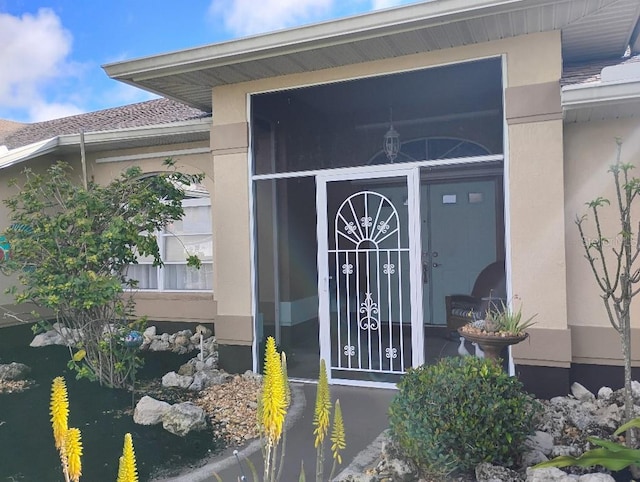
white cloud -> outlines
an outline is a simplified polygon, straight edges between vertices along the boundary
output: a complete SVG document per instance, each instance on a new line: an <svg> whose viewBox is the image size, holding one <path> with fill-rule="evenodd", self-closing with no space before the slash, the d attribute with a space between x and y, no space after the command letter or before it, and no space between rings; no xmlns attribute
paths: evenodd
<svg viewBox="0 0 640 482"><path fill-rule="evenodd" d="M247 35L271 31L314 21L320 18L325 18L334 6L334 0L232 0L212 0L208 13L213 16L222 16L225 28L236 35Z"/></svg>
<svg viewBox="0 0 640 482"><path fill-rule="evenodd" d="M78 67L68 60L72 44L72 36L62 25L58 16L51 9L41 8L35 15L27 14L17 17L0 12L0 89L0 106L5 110L28 112L30 118L25 120L31 121L44 120L79 113L82 109L70 102L47 101L46 92L54 83L78 73Z"/></svg>
<svg viewBox="0 0 640 482"><path fill-rule="evenodd" d="M406 1L398 0L372 0L372 9L376 10L381 9L389 8L400 5L404 3L406 3Z"/></svg>

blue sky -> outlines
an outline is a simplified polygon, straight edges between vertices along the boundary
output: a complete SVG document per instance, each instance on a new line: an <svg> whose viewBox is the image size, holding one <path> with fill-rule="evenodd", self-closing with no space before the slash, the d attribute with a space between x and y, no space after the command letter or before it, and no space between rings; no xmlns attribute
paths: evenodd
<svg viewBox="0 0 640 482"><path fill-rule="evenodd" d="M413 0L106 0L0 0L0 118L22 122L35 122L152 99L150 94L109 79L100 67L106 63L199 46L268 31L297 26L415 2Z"/></svg>

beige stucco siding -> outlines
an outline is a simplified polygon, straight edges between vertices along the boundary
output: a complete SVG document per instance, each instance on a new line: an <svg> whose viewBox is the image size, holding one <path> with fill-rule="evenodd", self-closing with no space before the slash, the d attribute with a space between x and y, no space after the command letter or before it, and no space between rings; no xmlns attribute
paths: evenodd
<svg viewBox="0 0 640 482"><path fill-rule="evenodd" d="M610 325L595 279L586 260L575 222L576 216L590 215L584 225L588 230L588 235L593 235L593 219L585 203L598 197L604 197L615 203L615 194L611 175L607 171L616 158L616 136L623 140L621 161L634 163L638 167L631 171L632 175L640 176L640 119L627 119L565 125L565 216L567 227L566 235L568 320L572 332L574 360L578 362L612 364L621 360L618 336ZM617 220L617 209L614 205L603 208L601 222L604 235L617 243L620 229ZM640 363L640 300L636 298L632 305L633 349L634 364ZM636 208L633 212L633 229L637 232L640 210L636 203Z"/></svg>
<svg viewBox="0 0 640 482"><path fill-rule="evenodd" d="M506 161L509 165L508 189L512 200L518 199L510 210L512 218L508 235L511 244L511 270L515 293L524 299L526 312L538 312L541 328L566 330L564 234L562 163L562 125L559 117L560 107L557 95L551 119L540 121L539 111L509 128L509 141ZM216 145L216 126L249 123L247 99L253 93L298 87L416 69L502 55L506 60L506 89L541 84L548 90L558 85L561 71L560 32L548 32L481 44L422 53L397 58L218 87L213 90L213 103L215 110L212 145ZM232 220L235 236L223 235L216 229L216 248L219 255L248 248L250 244L249 220L238 218L239 209L230 210L221 204L226 197L223 192L233 196L239 207L249 207L249 192L246 187L249 174L247 157L241 154L231 156L213 155L217 175L232 176L225 188L217 177L216 209L219 225L227 227ZM219 309L231 314L231 310L240 315L250 315L251 301L251 285L250 272L228 261L218 262L217 280L234 280L232 298L224 301L221 291ZM532 256L533 252L542 252L545 256ZM563 355L558 363L567 363ZM541 275L532 276L532 270Z"/></svg>
<svg viewBox="0 0 640 482"><path fill-rule="evenodd" d="M205 173L204 185L211 195L214 193L213 172L213 165L208 142L195 142L167 145L161 145L148 148L124 149L105 151L91 151L87 153L88 169L88 176L101 184L105 184L116 178L130 166L138 166L146 173L160 172L167 170L162 161L171 156L176 163L176 168L182 172L192 174ZM152 321L177 321L210 323L215 321L217 311L214 292L206 293L201 292L163 293L149 291L136 293L136 312L140 315L145 315ZM23 166L20 165L1 171L0 190L3 200L12 192L7 186L8 179L20 176ZM29 162L29 167L40 172L58 158L46 157ZM73 162L74 169L73 174L81 181L82 170L78 156L64 156L65 160ZM3 205L0 209L1 226L6 226L8 221L6 209ZM12 283L10 279L1 276L0 286L3 290ZM11 297L3 294L0 300L0 304L5 305L12 302ZM29 309L25 310L20 307L16 309L29 313ZM186 154L194 149L198 153Z"/></svg>

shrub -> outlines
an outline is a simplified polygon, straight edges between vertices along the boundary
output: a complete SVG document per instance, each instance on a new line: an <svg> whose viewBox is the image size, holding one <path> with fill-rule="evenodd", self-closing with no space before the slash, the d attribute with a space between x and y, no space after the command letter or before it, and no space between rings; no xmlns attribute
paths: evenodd
<svg viewBox="0 0 640 482"><path fill-rule="evenodd" d="M535 415L539 412L539 403L523 391L520 381L506 374L494 361L472 357L452 357L442 359L438 364L409 370L398 386L399 390L390 407L390 426L392 436L406 456L415 462L421 469L433 474L447 474L454 471L464 471L472 469L483 461L505 466L513 466L518 460L523 443L533 431Z"/></svg>

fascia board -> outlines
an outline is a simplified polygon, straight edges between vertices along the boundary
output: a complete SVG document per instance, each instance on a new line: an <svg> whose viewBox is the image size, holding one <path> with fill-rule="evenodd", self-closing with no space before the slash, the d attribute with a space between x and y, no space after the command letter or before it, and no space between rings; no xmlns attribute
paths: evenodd
<svg viewBox="0 0 640 482"><path fill-rule="evenodd" d="M149 138L156 138L171 135L187 134L200 132L205 133L210 131L212 119L206 118L193 121L188 121L144 127L85 133L85 144L116 143L120 141ZM55 151L61 148L80 144L80 134L66 134L13 149L0 156L0 170L17 164Z"/></svg>
<svg viewBox="0 0 640 482"><path fill-rule="evenodd" d="M570 85L562 88L561 97L562 106L565 111L587 107L592 107L610 104L616 104L632 100L640 100L640 79L630 81L586 84L582 85Z"/></svg>
<svg viewBox="0 0 640 482"><path fill-rule="evenodd" d="M97 144L138 139L161 137L171 135L185 134L210 131L212 122L211 118L206 118L193 121L187 121L172 123L125 129L119 129L84 133L85 144ZM80 144L80 133L59 136L60 146L76 145Z"/></svg>
<svg viewBox="0 0 640 482"><path fill-rule="evenodd" d="M11 150L0 156L0 169L4 169L20 163L26 160L44 155L54 151L59 147L59 141L58 137L52 138L34 143Z"/></svg>
<svg viewBox="0 0 640 482"><path fill-rule="evenodd" d="M389 33L398 33L414 29L417 24L423 27L439 25L536 6L569 2L576 0L436 0L341 19L218 43L200 47L103 65L104 69L109 76L116 79L139 81L178 73L260 59L349 42L358 39L364 39Z"/></svg>

